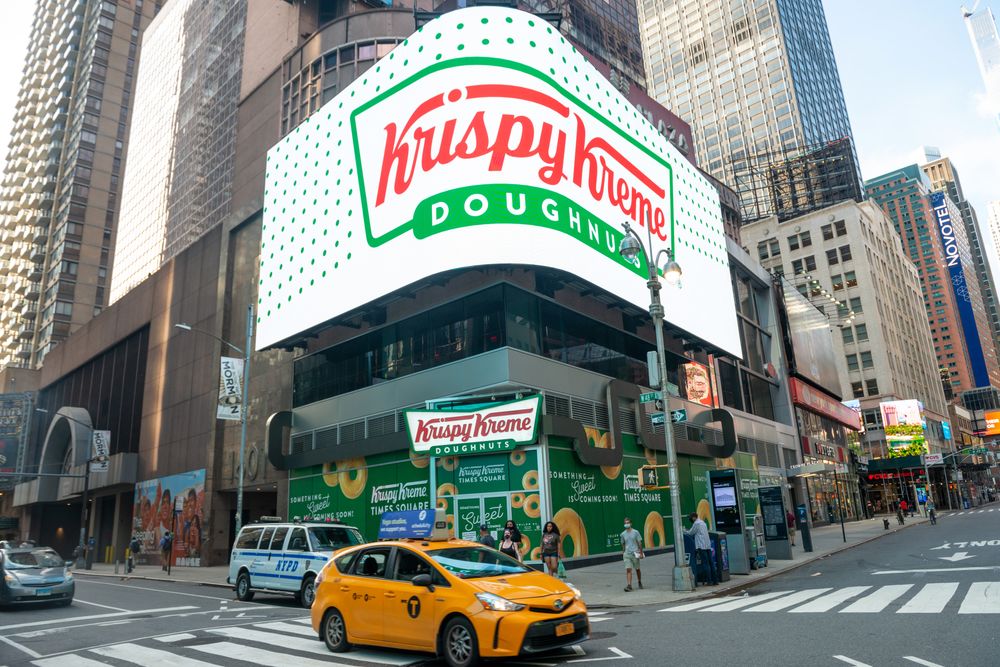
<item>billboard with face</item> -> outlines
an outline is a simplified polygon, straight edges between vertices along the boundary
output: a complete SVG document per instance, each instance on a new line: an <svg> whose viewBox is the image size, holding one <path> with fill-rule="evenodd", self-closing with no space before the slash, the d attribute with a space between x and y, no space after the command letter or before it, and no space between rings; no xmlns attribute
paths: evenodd
<svg viewBox="0 0 1000 667"><path fill-rule="evenodd" d="M548 23L530 14L500 7L479 7L450 12L428 23L272 148L267 157L258 311L258 349L293 339L304 331L428 277L455 269L497 264L545 267L569 272L643 309L649 304L646 260L627 261L618 253L626 221L655 253L671 249L684 271L682 285L662 290L669 322L737 357L741 354L718 194L709 181Z"/></svg>
<svg viewBox="0 0 1000 667"><path fill-rule="evenodd" d="M161 539L168 530L173 537L172 554L172 565L189 566L199 566L203 535L202 531L206 470L201 469L137 483L135 488L133 518L133 536L138 537L141 547L139 563L163 564L164 555L161 551Z"/></svg>

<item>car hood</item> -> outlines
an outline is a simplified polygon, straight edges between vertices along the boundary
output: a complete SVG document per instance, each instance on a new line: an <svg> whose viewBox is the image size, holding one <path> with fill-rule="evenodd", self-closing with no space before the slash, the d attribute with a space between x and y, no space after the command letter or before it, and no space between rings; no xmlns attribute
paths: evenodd
<svg viewBox="0 0 1000 667"><path fill-rule="evenodd" d="M17 581L23 584L60 584L66 580L66 571L60 567L27 567L22 569L4 569L4 573L8 574L12 574Z"/></svg>
<svg viewBox="0 0 1000 667"><path fill-rule="evenodd" d="M550 576L537 572L518 574L485 578L467 579L467 583L485 592L492 593L510 600L521 600L546 597L556 595L573 595L572 591L564 584Z"/></svg>

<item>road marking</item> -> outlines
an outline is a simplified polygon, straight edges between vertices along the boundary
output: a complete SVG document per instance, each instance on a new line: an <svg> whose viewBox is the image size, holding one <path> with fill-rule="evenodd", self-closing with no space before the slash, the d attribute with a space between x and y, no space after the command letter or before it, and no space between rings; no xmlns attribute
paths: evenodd
<svg viewBox="0 0 1000 667"><path fill-rule="evenodd" d="M305 627L300 624L293 624L280 621L275 622L263 623L253 626L259 628L285 632L296 635L306 636L316 638L318 634L313 631L311 627Z"/></svg>
<svg viewBox="0 0 1000 667"><path fill-rule="evenodd" d="M177 634L155 637L154 639L159 642L168 643L187 640L196 638L196 635L189 633L181 633Z"/></svg>
<svg viewBox="0 0 1000 667"><path fill-rule="evenodd" d="M791 613L808 613L825 612L871 588L871 586L854 586L840 589L789 611Z"/></svg>
<svg viewBox="0 0 1000 667"><path fill-rule="evenodd" d="M39 667L107 667L106 663L104 663L84 657L71 654L66 654L59 656L33 661L33 664Z"/></svg>
<svg viewBox="0 0 1000 667"><path fill-rule="evenodd" d="M942 665L918 658L914 656L903 656L903 659L922 665L926 667L943 667Z"/></svg>
<svg viewBox="0 0 1000 667"><path fill-rule="evenodd" d="M307 624L311 625L312 621L311 617L303 617L305 618L289 619L290 623L291 622L306 624Z"/></svg>
<svg viewBox="0 0 1000 667"><path fill-rule="evenodd" d="M258 665L272 665L293 664L305 667L349 667L344 663L334 662L326 660L318 660L271 651L255 647L246 646L231 642L222 641L217 643L191 646L191 649L217 656L239 660ZM415 662L419 659L415 658L410 662Z"/></svg>
<svg viewBox="0 0 1000 667"><path fill-rule="evenodd" d="M840 660L851 665L855 667L872 667L872 666L862 662L854 660L845 656L841 655L834 655L833 658Z"/></svg>
<svg viewBox="0 0 1000 667"><path fill-rule="evenodd" d="M840 611L840 613L873 613L880 612L886 608L889 604L912 588L913 584L906 584L904 585L891 585L883 586Z"/></svg>
<svg viewBox="0 0 1000 667"><path fill-rule="evenodd" d="M921 590L895 613L940 613L951 599L957 590L959 584L955 582L948 583L934 583L924 585Z"/></svg>
<svg viewBox="0 0 1000 667"><path fill-rule="evenodd" d="M970 571L999 570L1000 566L969 566L967 567L939 568L911 569L903 570L893 570L877 571L870 573L873 575L908 574L913 573L932 573L947 572Z"/></svg>
<svg viewBox="0 0 1000 667"><path fill-rule="evenodd" d="M119 660L131 662L142 667L219 667L214 664L186 657L169 652L133 643L123 643L102 648L90 649L94 653Z"/></svg>
<svg viewBox="0 0 1000 667"><path fill-rule="evenodd" d="M567 661L567 664L572 663L594 662L627 659L633 658L633 656L615 647L609 647L610 651L615 654L614 656L597 658L580 658Z"/></svg>
<svg viewBox="0 0 1000 667"><path fill-rule="evenodd" d="M76 602L103 608L121 612L128 611L127 609L116 607L98 603L83 600L78 597L74 597L72 602Z"/></svg>
<svg viewBox="0 0 1000 667"><path fill-rule="evenodd" d="M32 627L40 625L63 624L72 623L82 620L107 619L131 615L151 613L159 613L195 609L198 607L190 606L175 607L119 612L104 614L88 615L54 619L24 623L0 626L0 630L7 630L25 627Z"/></svg>
<svg viewBox="0 0 1000 667"><path fill-rule="evenodd" d="M785 595L791 591L778 591L755 596L751 596L741 597L717 606L701 610L707 612L732 611L756 604L765 600Z"/></svg>
<svg viewBox="0 0 1000 667"><path fill-rule="evenodd" d="M959 614L1000 613L1000 582L973 582L958 611Z"/></svg>
<svg viewBox="0 0 1000 667"><path fill-rule="evenodd" d="M78 579L79 582L89 585L97 585L119 587L136 590L187 596L191 597L221 601L232 599L230 598L222 598L215 596L211 596L157 588L135 586L129 585L95 581L84 579ZM264 604L262 603L244 603L247 604Z"/></svg>
<svg viewBox="0 0 1000 667"><path fill-rule="evenodd" d="M0 635L0 641L9 645L18 650L23 652L31 657L36 658L42 657L40 654L18 643L17 643L2 635Z"/></svg>
<svg viewBox="0 0 1000 667"><path fill-rule="evenodd" d="M660 612L669 612L690 611L699 609L710 606L719 604L736 599L742 599L742 598L730 596L717 598L689 603L673 607L666 608L658 610Z"/></svg>
<svg viewBox="0 0 1000 667"><path fill-rule="evenodd" d="M330 653L324 644L314 639L305 639L269 632L237 627L207 630L208 632L240 640L256 642L268 645L278 645L293 650L329 657ZM396 658L390 654L372 651L351 651L350 659L379 664L403 666L413 662L413 658Z"/></svg>
<svg viewBox="0 0 1000 667"><path fill-rule="evenodd" d="M967 554L968 553L963 551L961 552L957 552L950 556L944 557L938 557L939 559L948 561L953 562L958 562L963 560L970 559L976 557L973 555L971 556Z"/></svg>
<svg viewBox="0 0 1000 667"><path fill-rule="evenodd" d="M818 589L809 589L797 592L785 597L774 600L743 610L744 613L751 612L772 612L779 611L806 601L832 590L832 588L820 588Z"/></svg>

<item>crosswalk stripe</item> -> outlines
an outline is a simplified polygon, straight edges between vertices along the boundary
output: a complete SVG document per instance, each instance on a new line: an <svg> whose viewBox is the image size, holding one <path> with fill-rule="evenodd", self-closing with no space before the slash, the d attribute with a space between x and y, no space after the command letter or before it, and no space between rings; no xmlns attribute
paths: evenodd
<svg viewBox="0 0 1000 667"><path fill-rule="evenodd" d="M38 660L35 660L31 663L39 667L108 667L105 663L72 654L66 654Z"/></svg>
<svg viewBox="0 0 1000 667"><path fill-rule="evenodd" d="M975 582L970 585L969 591L965 597L958 612L960 614L1000 613L1000 582Z"/></svg>
<svg viewBox="0 0 1000 667"><path fill-rule="evenodd" d="M289 619L291 623L292 622L311 625L312 621L310 617L305 617L307 618Z"/></svg>
<svg viewBox="0 0 1000 667"><path fill-rule="evenodd" d="M854 586L840 589L798 607L791 609L789 613L812 613L825 612L862 593L871 588L871 586Z"/></svg>
<svg viewBox="0 0 1000 667"><path fill-rule="evenodd" d="M288 655L255 647L247 646L231 642L220 641L215 643L192 646L193 650L218 656L239 660L258 665L273 665L292 664L303 667L335 667L345 663L337 663L326 660L319 660L297 656L293 658Z"/></svg>
<svg viewBox="0 0 1000 667"><path fill-rule="evenodd" d="M108 657L132 663L141 667L218 667L214 664L186 657L177 654L132 643L124 643L100 648L91 649L91 652Z"/></svg>
<svg viewBox="0 0 1000 667"><path fill-rule="evenodd" d="M191 639L197 637L193 634L189 633L182 633L164 636L156 637L155 636L155 640L161 642L165 643L169 643Z"/></svg>
<svg viewBox="0 0 1000 667"><path fill-rule="evenodd" d="M840 613L873 613L880 612L893 601L908 591L914 585L910 584L903 585L891 585L883 586L840 611Z"/></svg>
<svg viewBox="0 0 1000 667"><path fill-rule="evenodd" d="M710 600L699 600L696 602L691 602L674 607L666 607L663 609L657 609L657 611L693 611L696 609L702 609L705 607L710 607L714 604L720 604L733 600L737 600L741 599L730 596L718 598L713 598Z"/></svg>
<svg viewBox="0 0 1000 667"><path fill-rule="evenodd" d="M756 604L765 600L787 595L791 591L781 591L777 592L772 592L754 596L741 597L717 606L707 608L700 610L706 612L713 612L732 611Z"/></svg>
<svg viewBox="0 0 1000 667"><path fill-rule="evenodd" d="M896 613L939 613L943 610L957 590L959 585L956 581L947 583L934 583L924 585L922 589L901 608Z"/></svg>
<svg viewBox="0 0 1000 667"><path fill-rule="evenodd" d="M313 631L311 627L305 627L299 624L293 624L279 621L273 622L257 624L254 627L270 630L286 632L291 634L310 637L317 638L317 634Z"/></svg>
<svg viewBox="0 0 1000 667"><path fill-rule="evenodd" d="M211 629L208 632L246 641L256 642L274 646L281 646L287 649L329 657L330 653L324 644L316 639L312 640L239 627ZM412 658L403 658L387 652L376 651L356 650L350 653L350 659L355 661L368 662L384 665L392 665L399 666L408 665L413 662Z"/></svg>
<svg viewBox="0 0 1000 667"><path fill-rule="evenodd" d="M742 610L745 612L773 612L782 610L796 605L818 596L833 589L831 588L818 588L799 591L790 595Z"/></svg>

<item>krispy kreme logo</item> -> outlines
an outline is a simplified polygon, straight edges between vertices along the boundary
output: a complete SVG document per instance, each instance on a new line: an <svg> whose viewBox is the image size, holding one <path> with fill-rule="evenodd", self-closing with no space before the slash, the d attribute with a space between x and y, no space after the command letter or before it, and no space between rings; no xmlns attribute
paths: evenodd
<svg viewBox="0 0 1000 667"><path fill-rule="evenodd" d="M522 64L499 60L467 62L457 59L439 67L434 65L391 94L362 105L351 115L369 243L375 247L411 230L419 240L448 230L484 224L526 224L548 227L574 235L617 262L628 265L617 253L623 219L648 230L664 243L672 239L672 167L624 133L604 116L559 89L551 79ZM476 82L455 85L463 79Z"/></svg>
<svg viewBox="0 0 1000 667"><path fill-rule="evenodd" d="M413 451L421 454L446 455L486 453L514 449L517 445L533 443L537 436L537 428L540 409L540 396L518 401L503 403L472 411L409 411L405 413L408 433Z"/></svg>

